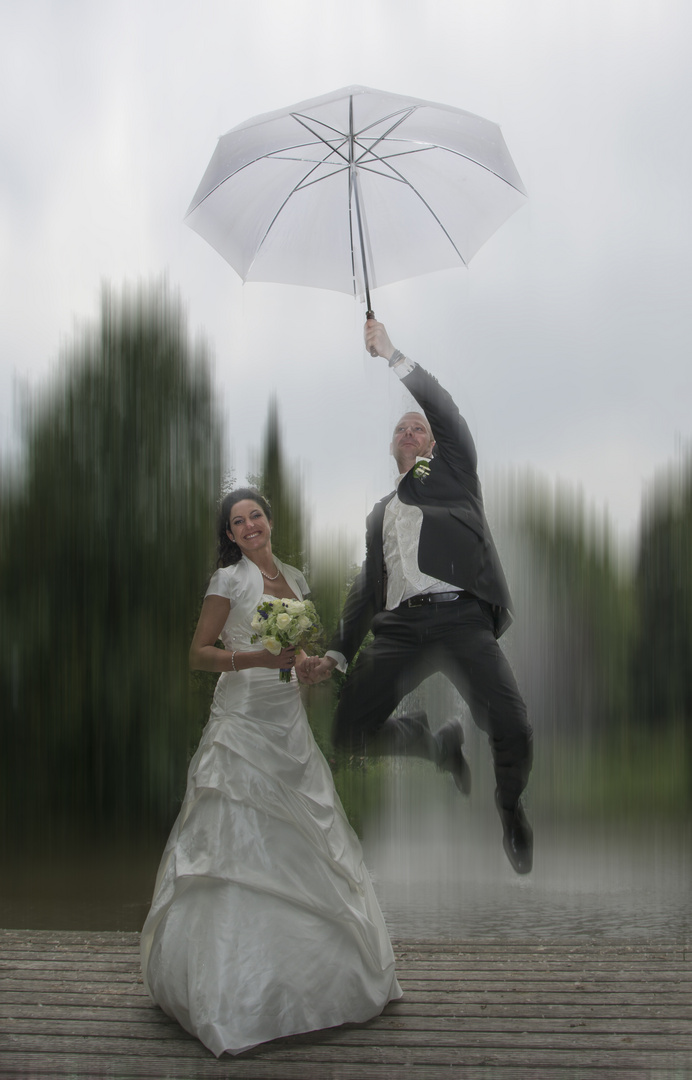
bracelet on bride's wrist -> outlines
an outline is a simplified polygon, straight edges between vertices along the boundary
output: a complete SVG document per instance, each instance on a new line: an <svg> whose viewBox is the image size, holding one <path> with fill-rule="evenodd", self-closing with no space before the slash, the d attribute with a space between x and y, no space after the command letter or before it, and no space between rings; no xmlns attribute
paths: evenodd
<svg viewBox="0 0 692 1080"><path fill-rule="evenodd" d="M235 665L235 657L237 650L233 650L231 654L231 667L234 672L237 672L238 670Z"/></svg>

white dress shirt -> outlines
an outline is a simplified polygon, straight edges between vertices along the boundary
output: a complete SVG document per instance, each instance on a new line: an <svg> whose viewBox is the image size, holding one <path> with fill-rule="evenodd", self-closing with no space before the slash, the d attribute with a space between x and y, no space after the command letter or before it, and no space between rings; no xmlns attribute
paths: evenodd
<svg viewBox="0 0 692 1080"><path fill-rule="evenodd" d="M402 503L396 494L386 506L383 523L383 550L387 576L387 592L385 605L388 610L392 610L405 600L419 594L450 591L456 587L448 582L444 582L422 572L418 564L418 552L423 515L421 507ZM402 478L404 473L397 478L397 487ZM417 458L417 461L427 461L427 458Z"/></svg>

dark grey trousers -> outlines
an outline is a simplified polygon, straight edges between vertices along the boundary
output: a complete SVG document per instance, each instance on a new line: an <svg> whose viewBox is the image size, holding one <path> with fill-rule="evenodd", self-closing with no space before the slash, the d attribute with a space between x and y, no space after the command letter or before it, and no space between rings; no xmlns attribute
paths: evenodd
<svg viewBox="0 0 692 1080"><path fill-rule="evenodd" d="M372 622L374 641L363 649L341 693L334 721L333 745L357 752L413 754L434 759L426 723L417 717L388 719L403 697L433 673L440 672L449 678L468 705L476 725L488 735L495 768L496 782L502 804L512 807L526 786L532 763L532 730L513 672L494 635L491 606L468 594L462 594L459 600L379 613Z"/></svg>

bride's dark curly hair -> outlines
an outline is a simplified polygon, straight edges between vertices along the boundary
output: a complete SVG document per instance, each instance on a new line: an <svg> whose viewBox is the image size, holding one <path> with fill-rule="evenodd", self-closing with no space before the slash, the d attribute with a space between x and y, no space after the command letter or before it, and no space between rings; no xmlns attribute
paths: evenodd
<svg viewBox="0 0 692 1080"><path fill-rule="evenodd" d="M265 514L269 522L272 523L272 512L268 502L256 489L245 487L230 492L222 500L219 511L217 530L218 550L217 567L220 568L235 564L240 561L242 554L237 544L228 537L227 531L229 527L231 510L236 503L248 499L257 503Z"/></svg>

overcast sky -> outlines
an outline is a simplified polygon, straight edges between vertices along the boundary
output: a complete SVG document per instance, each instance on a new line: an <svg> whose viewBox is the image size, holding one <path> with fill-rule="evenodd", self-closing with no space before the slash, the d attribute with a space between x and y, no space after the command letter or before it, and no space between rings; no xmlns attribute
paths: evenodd
<svg viewBox="0 0 692 1080"><path fill-rule="evenodd" d="M276 285L245 284L210 246L182 222L220 134L249 117L356 83L453 105L499 122L530 199L485 245L465 270L448 271L378 289L371 298L397 346L430 369L453 394L477 438L482 478L524 468L582 489L587 502L606 509L623 539L634 533L645 483L691 438L692 248L690 201L691 8L681 0L357 0L195 0L21 0L0 0L1 312L0 403L4 449L10 445L16 379L41 385L77 324L96 316L101 281L119 285L165 274L187 304L192 331L205 333L214 351L232 464L241 480L260 447L271 390L277 391L286 453L303 474L307 504L317 531L345 530L360 544L365 513L391 486L394 470L387 451L393 422L410 404L384 362L367 357L362 346L363 305L341 294Z"/></svg>

